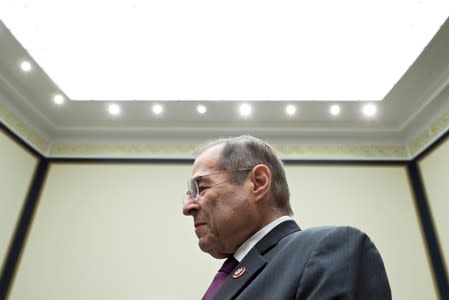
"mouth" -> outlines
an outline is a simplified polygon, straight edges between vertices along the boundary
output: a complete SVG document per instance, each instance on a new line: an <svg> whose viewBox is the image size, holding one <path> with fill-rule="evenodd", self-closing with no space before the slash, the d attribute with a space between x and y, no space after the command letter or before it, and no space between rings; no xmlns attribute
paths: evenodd
<svg viewBox="0 0 449 300"><path fill-rule="evenodd" d="M206 225L206 223L204 222L196 222L194 225L195 229L201 226Z"/></svg>

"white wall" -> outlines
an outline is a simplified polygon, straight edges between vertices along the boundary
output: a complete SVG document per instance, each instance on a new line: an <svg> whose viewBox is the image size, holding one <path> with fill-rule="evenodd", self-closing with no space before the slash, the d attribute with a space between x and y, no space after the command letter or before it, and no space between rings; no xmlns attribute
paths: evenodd
<svg viewBox="0 0 449 300"><path fill-rule="evenodd" d="M190 174L190 166L150 164L146 165L118 164L105 165L97 164L52 164L50 169L16 278L9 299L37 300L64 299L96 300L103 299L199 299L201 294L207 287L218 265L216 261L199 251L192 221L182 215L182 197L185 193L187 179Z"/></svg>
<svg viewBox="0 0 449 300"><path fill-rule="evenodd" d="M4 132L0 130L0 267L3 267L10 244L16 227L17 221L21 212L37 163L37 158L32 155L10 138Z"/></svg>
<svg viewBox="0 0 449 300"><path fill-rule="evenodd" d="M184 217L181 212L181 199L185 192L186 179L190 174L190 165L177 164L93 164L52 164L45 185L9 298L13 300L130 299L200 299L220 263L199 250L191 218ZM349 224L361 228L371 236L383 256L391 283L394 299L437 299L409 185L404 167L334 166L311 166L287 165L287 172L292 192L292 203L296 219L303 228L327 224Z"/></svg>
<svg viewBox="0 0 449 300"><path fill-rule="evenodd" d="M449 270L449 220L448 216L449 212L449 139L444 142L426 156L418 163L422 176L430 210L433 217L435 227L440 244L443 257L445 264L446 270Z"/></svg>

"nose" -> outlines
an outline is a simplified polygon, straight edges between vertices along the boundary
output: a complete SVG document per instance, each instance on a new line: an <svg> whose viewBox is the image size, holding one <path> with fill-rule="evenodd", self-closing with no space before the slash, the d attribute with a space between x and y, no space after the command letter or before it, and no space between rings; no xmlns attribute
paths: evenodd
<svg viewBox="0 0 449 300"><path fill-rule="evenodd" d="M198 202L193 200L189 197L186 197L186 198L183 204L183 214L187 216L190 215L192 215L200 209L200 206Z"/></svg>

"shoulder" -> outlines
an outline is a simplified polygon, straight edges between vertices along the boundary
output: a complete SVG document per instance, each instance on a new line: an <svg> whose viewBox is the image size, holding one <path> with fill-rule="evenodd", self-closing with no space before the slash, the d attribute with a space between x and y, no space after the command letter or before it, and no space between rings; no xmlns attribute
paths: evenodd
<svg viewBox="0 0 449 300"><path fill-rule="evenodd" d="M350 226L321 226L319 227L314 227L303 230L297 232L297 236L309 237L318 238L325 238L337 236L353 236L351 237L361 236L359 237L368 236L364 232L357 228Z"/></svg>
<svg viewBox="0 0 449 300"><path fill-rule="evenodd" d="M296 244L306 245L311 248L328 244L337 246L338 245L342 246L352 244L360 246L372 243L367 234L357 228L349 226L321 226L319 227L315 227L295 232L286 239L286 242Z"/></svg>
<svg viewBox="0 0 449 300"><path fill-rule="evenodd" d="M326 295L330 291L336 295L346 295L352 299L391 299L389 286L383 262L379 253L367 234L359 229L349 226L327 226L307 229L301 232L307 238L295 237L295 239L304 241L308 239L311 241L308 246L307 256L301 282L302 291L304 298L309 298L305 295L320 293ZM317 297L329 299L329 296Z"/></svg>
<svg viewBox="0 0 449 300"><path fill-rule="evenodd" d="M282 251L304 255L310 254L323 251L330 251L329 255L333 252L344 251L352 250L350 251L358 251L364 248L374 248L373 244L367 235L359 229L349 226L322 226L318 227L315 227L304 230L297 230L281 237L277 243L276 251Z"/></svg>
<svg viewBox="0 0 449 300"><path fill-rule="evenodd" d="M376 260L381 261L379 252L374 244L366 233L354 227L348 226L324 226L307 229L299 232L293 237L290 242L293 250L295 246L304 253L308 253L308 257L309 263L320 263L324 262L328 263L344 265L359 264L363 261L372 261ZM353 260L357 257L357 261Z"/></svg>

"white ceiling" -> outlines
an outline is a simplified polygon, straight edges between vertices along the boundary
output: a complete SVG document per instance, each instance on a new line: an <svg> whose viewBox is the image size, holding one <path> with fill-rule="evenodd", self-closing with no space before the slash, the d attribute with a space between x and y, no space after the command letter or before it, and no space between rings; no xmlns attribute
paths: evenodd
<svg viewBox="0 0 449 300"><path fill-rule="evenodd" d="M381 100L413 62L447 17L449 2L442 0L379 0L371 3L354 0L277 1L273 0L229 0L225 2L202 0L168 0L164 1L132 0L55 1L3 0L0 4L0 17L33 58L72 100L178 100Z"/></svg>
<svg viewBox="0 0 449 300"><path fill-rule="evenodd" d="M119 144L194 144L207 138L250 133L266 139L274 143L329 144L400 145L409 143L419 136L434 120L449 110L449 23L447 20L410 67L381 101L375 101L379 111L375 117L367 119L360 113L363 103L358 101L275 101L96 101L67 101L62 105L56 105L52 100L54 93L60 91L55 83L8 30L4 24L0 22L0 102L7 111L11 112L51 144L91 144L96 143ZM253 104L253 114L245 118L238 116L238 105L243 102ZM107 105L112 102L121 104L122 113L118 116L107 115ZM31 72L25 73L17 67L23 58L30 60L34 66ZM340 104L343 112L337 117L330 116L328 112L329 106L335 103ZM286 116L284 112L285 104L296 104L298 110L295 116ZM151 106L154 102L164 105L164 112L158 116L152 115ZM207 105L207 114L201 115L195 111L198 103ZM382 47L395 48L396 40ZM114 73L114 63L110 67ZM390 73L387 67L384 74ZM89 72L88 66L84 72Z"/></svg>

